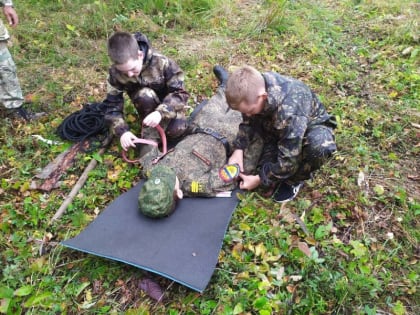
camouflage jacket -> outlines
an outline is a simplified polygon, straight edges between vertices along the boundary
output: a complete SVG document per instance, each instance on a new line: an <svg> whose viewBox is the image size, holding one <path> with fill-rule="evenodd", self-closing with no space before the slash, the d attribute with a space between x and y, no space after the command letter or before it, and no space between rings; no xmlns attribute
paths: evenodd
<svg viewBox="0 0 420 315"><path fill-rule="evenodd" d="M231 153L231 149L227 150L221 141L217 139L213 136L205 133L193 133L188 135L175 146L173 150L163 157L158 163L166 165L175 170L181 185L181 189L186 197L200 196L205 197L211 197L220 192L234 189L236 183L227 183L221 180L219 176L219 170L226 162ZM242 120L241 113L232 110L227 111L228 107L223 90L219 89L217 94L210 99L199 111L191 114L193 124L197 127L204 128L208 128L220 135L224 136L231 147L237 133L239 124ZM159 154L156 149L143 156L141 160L142 170L143 176L147 177L154 165L150 162Z"/></svg>
<svg viewBox="0 0 420 315"><path fill-rule="evenodd" d="M12 0L0 0L0 7L2 7L6 5L11 6L13 6L13 4Z"/></svg>
<svg viewBox="0 0 420 315"><path fill-rule="evenodd" d="M114 65L110 67L107 81L108 91L107 96L104 102L107 106L107 110L106 119L114 133L118 136L129 130L128 124L124 121L123 114L124 100L123 93L125 92L130 96L142 88L146 87L155 91L161 103L154 109L161 113L163 118L171 119L176 117L176 113L184 111L189 95L184 88L184 74L180 67L171 59L153 50L147 38L144 34L138 32L134 34L140 49L144 52L144 57L142 71L138 77L131 78L118 71Z"/></svg>
<svg viewBox="0 0 420 315"><path fill-rule="evenodd" d="M0 41L2 41L6 40L10 38L10 36L6 27L2 21L0 19ZM12 6L13 4L12 0L0 0L0 7L2 7L6 5Z"/></svg>
<svg viewBox="0 0 420 315"><path fill-rule="evenodd" d="M322 124L334 126L334 117L328 114L325 108L311 89L302 82L298 80L272 72L267 72L262 74L264 78L268 95L267 101L263 110L260 114L249 117L243 116L243 121L240 126L238 134L234 142L235 149L245 149L256 134L259 133L266 143L275 143L274 147L277 152L272 152L277 158L275 163L266 163L260 166L259 174L261 179L262 185L266 186L270 185L273 181L284 180L293 175L297 170L301 161L302 145L306 130L312 126Z"/></svg>

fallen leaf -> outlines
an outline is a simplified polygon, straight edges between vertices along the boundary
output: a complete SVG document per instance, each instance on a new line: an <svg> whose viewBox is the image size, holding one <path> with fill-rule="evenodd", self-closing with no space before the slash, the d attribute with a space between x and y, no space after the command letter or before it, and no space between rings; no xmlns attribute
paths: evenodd
<svg viewBox="0 0 420 315"><path fill-rule="evenodd" d="M293 293L295 291L296 287L296 286L295 286L290 285L286 286L286 288L289 293Z"/></svg>
<svg viewBox="0 0 420 315"><path fill-rule="evenodd" d="M240 273L235 277L238 279L249 279L249 272L247 271L245 271Z"/></svg>
<svg viewBox="0 0 420 315"><path fill-rule="evenodd" d="M322 197L322 195L319 191L315 190L311 192L312 199L318 199Z"/></svg>
<svg viewBox="0 0 420 315"><path fill-rule="evenodd" d="M413 180L419 180L420 178L420 176L416 175L408 175L407 178Z"/></svg>
<svg viewBox="0 0 420 315"><path fill-rule="evenodd" d="M302 277L301 275L292 275L288 278L291 278L289 279L295 282L299 281L303 278Z"/></svg>
<svg viewBox="0 0 420 315"><path fill-rule="evenodd" d="M311 256L310 250L308 246L305 242L299 242L298 245L299 250L303 253L308 257L312 257Z"/></svg>
<svg viewBox="0 0 420 315"><path fill-rule="evenodd" d="M258 256L263 256L265 254L266 250L265 246L261 243L260 243L255 246L255 254L258 258Z"/></svg>
<svg viewBox="0 0 420 315"><path fill-rule="evenodd" d="M140 289L144 291L147 295L158 302L161 302L163 298L163 293L160 287L157 283L150 279L144 279L140 281L139 285Z"/></svg>
<svg viewBox="0 0 420 315"><path fill-rule="evenodd" d="M381 185L374 185L376 186L372 189L374 190L376 194L380 196L384 194L384 190L385 191L383 186Z"/></svg>
<svg viewBox="0 0 420 315"><path fill-rule="evenodd" d="M90 303L91 303L92 299L92 294L91 290L86 290L85 293L85 302Z"/></svg>
<svg viewBox="0 0 420 315"><path fill-rule="evenodd" d="M357 185L360 187L364 189L367 189L369 186L369 184L367 180L366 179L365 175L363 171L360 171L358 175L357 181Z"/></svg>
<svg viewBox="0 0 420 315"><path fill-rule="evenodd" d="M102 292L102 282L99 280L94 280L93 285L93 292L96 296L97 295Z"/></svg>
<svg viewBox="0 0 420 315"><path fill-rule="evenodd" d="M305 241L311 245L316 245L317 243L317 241L312 237L307 237L306 236Z"/></svg>
<svg viewBox="0 0 420 315"><path fill-rule="evenodd" d="M284 274L285 269L282 265L277 271L276 274L276 278L278 281L282 281Z"/></svg>
<svg viewBox="0 0 420 315"><path fill-rule="evenodd" d="M243 249L243 245L241 243L236 243L232 249L232 255L237 261L241 261L242 259L241 252L242 254Z"/></svg>
<svg viewBox="0 0 420 315"><path fill-rule="evenodd" d="M406 48L402 51L401 55L402 54L404 56L406 56L410 54L411 54L411 52L415 49L411 46L410 46Z"/></svg>

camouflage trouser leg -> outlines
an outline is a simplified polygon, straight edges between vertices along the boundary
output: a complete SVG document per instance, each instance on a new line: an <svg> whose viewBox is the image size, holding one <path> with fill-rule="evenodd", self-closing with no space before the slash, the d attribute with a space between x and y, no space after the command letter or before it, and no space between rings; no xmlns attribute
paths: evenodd
<svg viewBox="0 0 420 315"><path fill-rule="evenodd" d="M0 41L0 103L5 107L9 109L17 108L22 105L24 100L19 82L17 76L16 71L16 67L12 57L7 47L7 41Z"/></svg>
<svg viewBox="0 0 420 315"><path fill-rule="evenodd" d="M160 103L159 99L155 92L149 88L143 88L129 96L131 99L140 117L141 121L149 114L153 112ZM169 141L176 139L186 131L187 127L187 121L184 114L177 113L177 117L173 119L162 119L160 125L165 131L165 133ZM143 125L142 130L142 138L153 140L159 143L161 139L159 134L156 128L151 128ZM143 146L140 152L140 156L142 156L150 150L150 146Z"/></svg>
<svg viewBox="0 0 420 315"><path fill-rule="evenodd" d="M302 154L302 161L297 172L292 177L288 179L289 182L296 183L311 178L311 173L319 169L332 155L337 149L333 132L331 128L322 125L318 125L308 129L304 139Z"/></svg>
<svg viewBox="0 0 420 315"><path fill-rule="evenodd" d="M148 88L143 88L138 91L131 96L132 101L138 112L142 120L149 114L153 112L160 103L160 101L156 94L152 89ZM187 121L184 113L177 113L176 117L172 119L162 119L160 126L164 129L168 139L176 139L180 136L185 132L187 125ZM148 139L156 139L160 137L154 128L145 127L143 133L144 137Z"/></svg>

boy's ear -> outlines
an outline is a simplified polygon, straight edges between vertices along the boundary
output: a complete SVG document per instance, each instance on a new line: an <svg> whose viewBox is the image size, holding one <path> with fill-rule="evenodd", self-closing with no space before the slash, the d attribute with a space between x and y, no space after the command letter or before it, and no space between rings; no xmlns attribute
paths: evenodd
<svg viewBox="0 0 420 315"><path fill-rule="evenodd" d="M267 99L268 95L268 94L265 90L263 94L262 95L262 96L264 99L265 101Z"/></svg>
<svg viewBox="0 0 420 315"><path fill-rule="evenodd" d="M138 55L139 59L143 60L142 59L144 58L144 54L143 51L139 50L138 51Z"/></svg>
<svg viewBox="0 0 420 315"><path fill-rule="evenodd" d="M260 90L259 94L258 92L258 97L262 97L265 102L266 98L267 100L268 94L265 90L264 88L264 90Z"/></svg>

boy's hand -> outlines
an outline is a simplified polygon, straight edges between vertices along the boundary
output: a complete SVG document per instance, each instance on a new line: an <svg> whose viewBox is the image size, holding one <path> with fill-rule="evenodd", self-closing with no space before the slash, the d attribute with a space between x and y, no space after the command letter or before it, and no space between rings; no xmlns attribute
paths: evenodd
<svg viewBox="0 0 420 315"><path fill-rule="evenodd" d="M261 181L259 175L246 175L242 173L239 174L239 175L241 179L239 186L241 189L248 190L252 190L256 188L260 185Z"/></svg>
<svg viewBox="0 0 420 315"><path fill-rule="evenodd" d="M136 147L136 145L133 141L138 139L132 132L128 131L127 130L120 138L120 143L124 151L126 151L130 148L128 147Z"/></svg>
<svg viewBox="0 0 420 315"><path fill-rule="evenodd" d="M157 111L155 111L147 115L143 121L143 124L150 127L156 127L160 123L162 119L162 115Z"/></svg>
<svg viewBox="0 0 420 315"><path fill-rule="evenodd" d="M238 164L242 173L244 171L243 164L243 150L238 149L234 151L229 159L228 164Z"/></svg>
<svg viewBox="0 0 420 315"><path fill-rule="evenodd" d="M3 6L3 12L8 21L9 25L13 27L14 27L19 24L18 16L14 8L11 6L5 5L7 6Z"/></svg>

